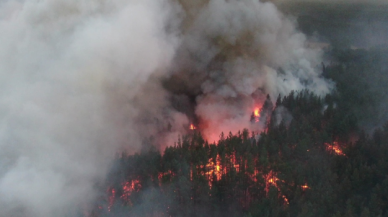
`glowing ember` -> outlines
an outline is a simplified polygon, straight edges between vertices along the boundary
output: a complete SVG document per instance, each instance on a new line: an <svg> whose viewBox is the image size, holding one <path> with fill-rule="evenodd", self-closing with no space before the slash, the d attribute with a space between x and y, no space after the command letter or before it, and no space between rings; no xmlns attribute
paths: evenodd
<svg viewBox="0 0 388 217"><path fill-rule="evenodd" d="M130 196L134 190L135 191L137 192L141 189L141 185L139 180L133 180L130 182L126 182L124 183L122 189L123 187L123 193L120 198L127 202L127 203L131 205L132 204L130 200Z"/></svg>
<svg viewBox="0 0 388 217"><path fill-rule="evenodd" d="M226 165L222 165L221 162L221 157L217 154L216 158L210 158L207 163L205 167L200 166L197 170L198 171L203 171L198 173L201 175L205 175L207 177L210 189L212 186L212 182L216 181L220 181L223 175L225 175L229 172L231 168L234 168L238 173L240 170L240 166L236 161L235 153L232 153L234 154L228 156L227 159ZM256 177L253 177L252 180L257 180ZM255 173L251 176L255 176L258 174L256 173Z"/></svg>
<svg viewBox="0 0 388 217"><path fill-rule="evenodd" d="M116 193L115 189L111 188L113 189L109 189L108 191L110 194L109 198L108 199L108 211L110 212L113 205L115 201L115 197Z"/></svg>
<svg viewBox="0 0 388 217"><path fill-rule="evenodd" d="M309 186L306 184L300 187L304 190L309 189Z"/></svg>
<svg viewBox="0 0 388 217"><path fill-rule="evenodd" d="M190 126L190 130L195 130L196 128L192 123Z"/></svg>
<svg viewBox="0 0 388 217"><path fill-rule="evenodd" d="M162 184L163 178L164 178L171 181L172 177L176 175L170 170L166 171L168 172L160 173L158 174L159 186L163 185Z"/></svg>
<svg viewBox="0 0 388 217"><path fill-rule="evenodd" d="M255 108L254 113L255 118L256 117L260 117L259 111L261 110L259 108Z"/></svg>
<svg viewBox="0 0 388 217"><path fill-rule="evenodd" d="M221 154L216 154L209 158L206 165L198 165L190 164L190 181L193 181L197 175L205 177L210 188L216 183L227 177L227 174L234 170L234 172L239 173L244 172L247 177L254 183L258 182L261 176L265 181L265 191L268 196L270 186L276 187L278 194L278 198L282 200L285 205L289 205L289 200L281 191L280 185L286 182L279 179L276 172L270 171L266 174L260 173L258 169L248 169L248 165L251 163L257 163L258 158L254 158L252 162L248 163L248 160L236 154L236 152L232 152L223 156L221 160ZM110 212L115 203L118 198L128 206L132 206L131 196L132 198L134 193L140 191L142 187L140 180L136 179L133 179L123 183L122 182L121 191L111 188L108 189L108 204L107 211ZM159 172L155 178L159 181L159 187L165 182L171 182L176 175L175 173L169 170L163 172ZM249 192L248 193L247 200L243 202L246 207L250 205ZM309 185L305 184L301 186L302 190L309 189ZM120 195L116 195L119 191ZM194 128L196 128L192 125L190 126Z"/></svg>
<svg viewBox="0 0 388 217"><path fill-rule="evenodd" d="M260 108L255 108L253 113L252 114L251 118L251 122L259 122L260 116Z"/></svg>
<svg viewBox="0 0 388 217"><path fill-rule="evenodd" d="M338 155L345 156L346 156L342 151L340 148L339 144L337 143L339 142L333 142L333 144L327 143L325 143L326 147L327 150L334 153Z"/></svg>
<svg viewBox="0 0 388 217"><path fill-rule="evenodd" d="M221 171L221 160L219 156L220 155L217 155L216 160L216 164L214 164L214 162L212 158L211 157L208 161L208 163L205 168L206 168L207 172L204 174L207 176L210 188L212 186L211 182L220 180L223 174L226 174L226 168L223 168ZM215 181L214 179L213 177L215 177Z"/></svg>
<svg viewBox="0 0 388 217"><path fill-rule="evenodd" d="M278 187L276 182L280 179L277 178L275 173L271 171L266 175L265 180L266 178L266 186L265 190L267 193L268 194L270 186L275 186L277 189Z"/></svg>
<svg viewBox="0 0 388 217"><path fill-rule="evenodd" d="M282 195L282 199L283 198L285 203L288 204L289 204L289 202L285 195Z"/></svg>
<svg viewBox="0 0 388 217"><path fill-rule="evenodd" d="M272 171L271 171L265 176L264 177L266 181L266 185L265 190L267 194L268 194L270 186L272 186L276 187L279 193L279 197L281 196L283 199L285 204L289 204L288 198L286 198L286 196L281 194L281 190L277 183L279 181L283 182L284 184L284 181L280 180L276 177L276 173Z"/></svg>

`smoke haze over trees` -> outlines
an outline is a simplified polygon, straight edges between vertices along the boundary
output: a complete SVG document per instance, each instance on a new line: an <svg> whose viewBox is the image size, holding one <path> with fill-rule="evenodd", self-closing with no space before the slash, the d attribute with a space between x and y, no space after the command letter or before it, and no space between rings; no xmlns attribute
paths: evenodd
<svg viewBox="0 0 388 217"><path fill-rule="evenodd" d="M144 160L143 174L165 172L159 165L174 167L181 172L172 183L187 191L191 183L207 190L198 194L193 207L189 201L187 206L199 213L230 205L236 212L255 215L276 212L259 208L270 206L281 213L298 213L321 205L320 200L306 208L299 206L306 199L305 195L294 196L302 201L292 212L283 207L284 198L278 198L277 189L259 193L255 197L266 201L264 206L259 200L256 211L250 209L253 200L241 207L235 200L222 203L233 196L220 195L215 201L207 193L209 183L198 176L196 181L187 180L191 159L183 157L169 164L158 164L167 157L158 153L169 150L173 154L184 149L169 148L180 138L182 144L196 138L203 145L219 141L221 132L225 132L225 137L252 148L259 148L260 160L268 151L270 160L253 166L251 160L258 156L248 156L246 150L241 153L248 171L258 166L282 173L278 159L276 151L290 145L290 152L298 152L297 158L289 157L286 162L302 171L305 167L301 161L308 159L315 163L324 158L330 160L322 164L324 172L338 174L344 168L330 167L330 163L343 160L342 156L335 157L323 149L325 143L333 144L338 138L348 148L347 144L356 141L362 129L370 133L382 126L388 119L386 110L387 50L381 47L375 48L386 36L384 8L372 12L365 10L360 22L365 22L364 17L370 18L371 30L379 29L381 34L362 34L343 43L342 25L326 28L330 23L321 22L323 13L303 12L303 8L279 7L270 1L180 0L115 0L111 1L63 0L1 0L0 8L0 216L30 217L75 216L86 210L93 210L98 200L107 196L104 187L115 187L128 179L129 169L138 164L137 158ZM365 207L372 216L377 213L386 214L383 206L384 198L379 193L383 178L376 171L372 171L378 178L368 185L377 195L368 194L375 202L367 203L356 199L333 198L339 203L350 203L349 207ZM159 189L154 178L154 184L142 179L139 197L152 198ZM385 143L385 128L372 139L366 138L362 144L372 144L370 150ZM180 204L188 198L181 196L179 203L174 198L161 195L156 200L166 200L154 210L164 210L167 203ZM123 204L134 213L141 213L153 204L134 206ZM124 152L125 167L116 168L119 160L114 155ZM311 41L332 44L327 50L311 45ZM371 156L362 156L353 163L356 167ZM270 133L278 131L285 141L281 142ZM311 156L304 152L307 146L316 151ZM241 178L227 178L231 186ZM338 16L338 11L329 8L322 8ZM124 173L112 175L112 167ZM237 134L248 128L249 136ZM382 161L376 166L378 171L386 164ZM183 135L193 133L190 124L197 132L187 138ZM186 154L191 155L197 152L190 147ZM354 142L355 152L363 151ZM176 215L192 215L179 210ZM222 146L211 146L219 153ZM130 188L139 188L139 183L131 184ZM227 194L241 194L238 189ZM357 214L364 211L348 208ZM338 208L340 214L347 213L342 208ZM344 26L354 21L352 16ZM377 158L385 158L384 151ZM319 27L313 28L318 19ZM196 159L196 165L201 165L200 160ZM251 131L257 134L251 139ZM204 201L210 202L201 208ZM381 207L371 209L376 204ZM363 39L370 36L369 42Z"/></svg>
<svg viewBox="0 0 388 217"><path fill-rule="evenodd" d="M388 130L386 126L376 131L370 137L358 129L356 121L343 114L352 112L341 105L334 107L335 100L331 95L323 99L305 91L277 99L275 109L267 125L267 130L257 137L246 129L236 134L221 134L217 143L209 143L196 131L180 140L172 146L165 149L162 156L158 150L144 150L141 154L131 155L123 154L118 156L105 186L101 188L105 193L96 203L95 209L89 212L91 216L257 216L385 216L388 212L388 201L386 197L386 178ZM286 109L293 118L288 124L281 118L275 113L278 108Z"/></svg>

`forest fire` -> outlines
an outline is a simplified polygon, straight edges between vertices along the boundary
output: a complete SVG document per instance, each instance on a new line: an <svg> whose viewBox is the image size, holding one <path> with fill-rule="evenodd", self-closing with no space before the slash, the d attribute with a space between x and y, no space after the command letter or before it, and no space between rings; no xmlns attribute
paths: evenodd
<svg viewBox="0 0 388 217"><path fill-rule="evenodd" d="M112 207L115 202L116 190L112 188L113 189L109 188L111 189L108 189L108 192L110 195L108 199L108 210L110 213L110 211Z"/></svg>
<svg viewBox="0 0 388 217"><path fill-rule="evenodd" d="M284 195L282 195L282 197L284 201L288 206L289 202L288 198Z"/></svg>
<svg viewBox="0 0 388 217"><path fill-rule="evenodd" d="M122 187L123 191L123 194L119 197L128 203L129 204L131 204L130 197L132 193L132 192L136 191L137 192L141 189L141 185L139 180L131 180L130 182L128 181L124 183Z"/></svg>
<svg viewBox="0 0 388 217"><path fill-rule="evenodd" d="M306 184L304 185L303 185L300 187L304 190L311 188Z"/></svg>
<svg viewBox="0 0 388 217"><path fill-rule="evenodd" d="M210 158L206 167L207 172L205 172L205 176L206 175L208 179L209 185L211 188L211 184L213 181L217 181L220 180L223 173L226 172L225 167L223 172L222 170L221 172L221 164L219 155L217 155L215 163L214 164L214 160L211 158ZM216 180L213 179L214 175Z"/></svg>
<svg viewBox="0 0 388 217"><path fill-rule="evenodd" d="M131 206L132 204L130 197L131 196L133 192L137 192L141 190L142 186L140 180L136 179L130 181L128 181L122 184L121 192L122 192L119 198L126 203L126 204ZM113 188L109 188L107 192L108 192L109 197L108 198L108 202L107 211L110 212L112 207L115 203L116 202L117 190ZM101 207L98 208L101 209Z"/></svg>
<svg viewBox="0 0 388 217"><path fill-rule="evenodd" d="M266 184L265 190L267 194L268 194L270 187L270 186L274 186L274 187L278 188L277 184L277 180L278 182L279 180L276 176L276 175L277 174L272 171L271 171L265 176Z"/></svg>
<svg viewBox="0 0 388 217"><path fill-rule="evenodd" d="M336 141L334 141L333 144L327 143L325 143L326 146L326 150L330 152L337 154L335 155L346 156L341 149L338 142Z"/></svg>
<svg viewBox="0 0 388 217"><path fill-rule="evenodd" d="M236 172L239 172L240 166L237 162L236 164L236 159L235 154L230 155L227 159L229 159L227 165L222 164L220 155L217 154L216 158L215 159L211 158L208 160L208 162L204 168L206 170L200 172L199 175L202 175L206 177L208 181L209 186L211 189L213 181L220 181L222 178L222 176L227 174L230 170L230 169L234 168ZM199 167L202 168L204 167Z"/></svg>
<svg viewBox="0 0 388 217"><path fill-rule="evenodd" d="M269 191L271 186L274 186L278 191L280 196L282 197L285 204L289 204L289 202L288 198L284 195L281 194L281 190L277 182L285 182L281 180L276 176L276 173L271 170L265 177L266 183L265 191L268 196Z"/></svg>
<svg viewBox="0 0 388 217"><path fill-rule="evenodd" d="M191 130L195 130L197 128L192 124L191 123L189 129Z"/></svg>
<svg viewBox="0 0 388 217"><path fill-rule="evenodd" d="M260 109L259 108L255 108L254 113L255 117L259 117L260 116L259 113Z"/></svg>
<svg viewBox="0 0 388 217"><path fill-rule="evenodd" d="M251 122L259 122L260 118L260 113L261 109L257 107L256 107L253 112L251 116Z"/></svg>
<svg viewBox="0 0 388 217"><path fill-rule="evenodd" d="M170 170L167 171L162 173L159 173L158 176L159 186L161 186L163 182L163 181L167 180L171 181L172 177L173 177L176 175Z"/></svg>

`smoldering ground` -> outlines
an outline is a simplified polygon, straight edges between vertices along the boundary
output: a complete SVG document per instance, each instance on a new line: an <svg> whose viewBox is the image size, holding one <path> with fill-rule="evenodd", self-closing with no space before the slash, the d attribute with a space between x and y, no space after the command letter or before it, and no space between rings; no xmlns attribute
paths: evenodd
<svg viewBox="0 0 388 217"><path fill-rule="evenodd" d="M286 94L293 90L308 89L317 94L324 95L334 88L333 83L323 78L320 71L321 51L305 47L306 37L295 29L295 22L282 15L272 3L249 0L245 1L212 0L208 1L150 1L123 0L105 1L74 1L64 0L24 1L8 0L0 2L0 69L1 83L0 104L1 117L0 138L0 215L5 216L72 216L94 198L94 185L103 179L110 162L116 152L123 149L132 153L139 150L143 139L151 135L155 136L161 148L173 142L179 135L186 132L190 122L195 122L206 138L211 140L222 131L226 132L255 127L249 120L252 110L263 103L268 93L274 99L279 94Z"/></svg>

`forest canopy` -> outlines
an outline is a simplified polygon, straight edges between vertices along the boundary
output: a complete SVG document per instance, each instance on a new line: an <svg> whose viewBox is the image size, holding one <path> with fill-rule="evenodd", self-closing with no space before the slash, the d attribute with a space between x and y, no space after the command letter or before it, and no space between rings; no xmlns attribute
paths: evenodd
<svg viewBox="0 0 388 217"><path fill-rule="evenodd" d="M324 97L319 97L309 91L291 92L289 95L272 100L268 95L267 100L271 105L270 114L266 119L264 132L257 133L243 129L235 134L226 132L221 133L218 141L212 142L206 141L197 130L193 129L188 135L183 135L161 153L151 145L140 153L132 155L124 153L118 155L105 184L101 187L102 195L96 203L96 208L90 211L90 216L256 216L388 216L388 178L386 174L388 167L388 123L372 130L365 123L376 123L382 119L376 109L380 103L374 95L379 84L372 85L361 75L366 72L377 77L379 73L385 73L386 67L381 59L388 51L383 49L350 50L330 50L333 60L330 65L323 65L324 75L336 82L338 88L335 92ZM257 124L254 117L251 124Z"/></svg>

